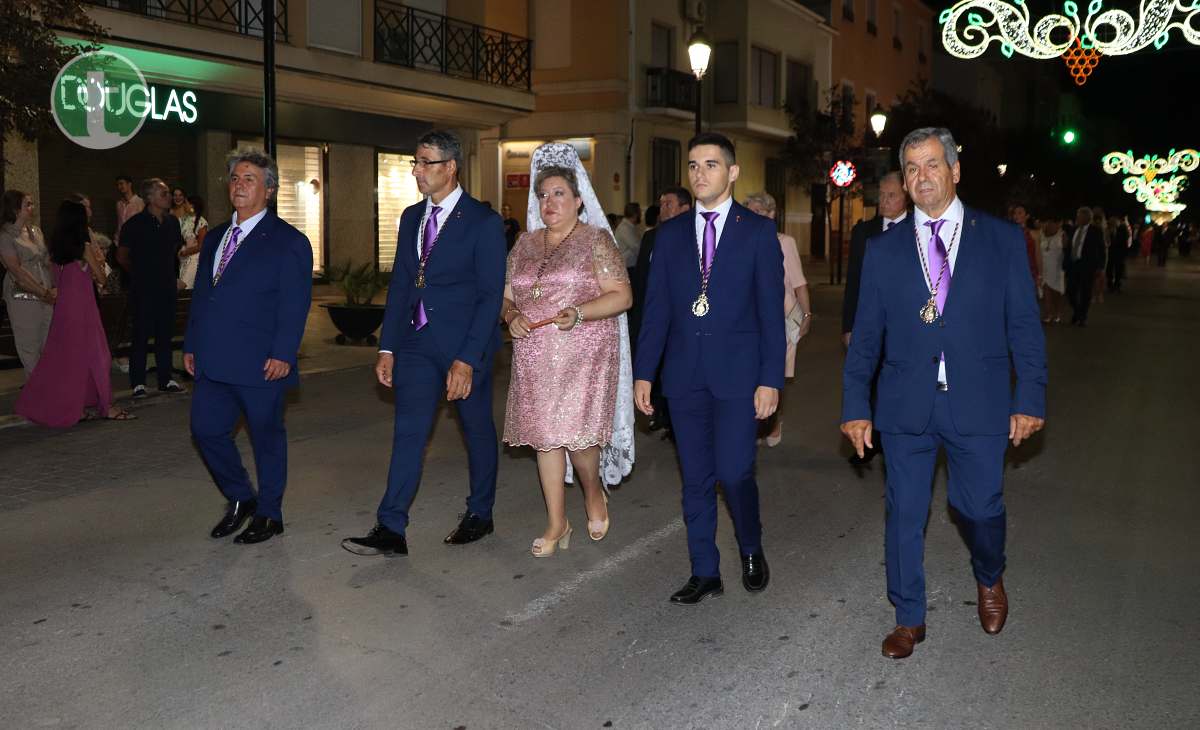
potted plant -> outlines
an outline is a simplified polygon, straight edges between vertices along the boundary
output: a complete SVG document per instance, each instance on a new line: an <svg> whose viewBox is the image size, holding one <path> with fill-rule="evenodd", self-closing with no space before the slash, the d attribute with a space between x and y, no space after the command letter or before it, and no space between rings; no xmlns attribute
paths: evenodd
<svg viewBox="0 0 1200 730"><path fill-rule="evenodd" d="M355 266L348 259L343 265L330 267L329 280L341 290L346 300L344 304L321 304L327 310L333 323L340 333L334 340L339 344L364 341L370 346L378 343L374 332L382 325L385 309L384 305L373 304L372 300L389 282L390 274L378 270L372 261Z"/></svg>

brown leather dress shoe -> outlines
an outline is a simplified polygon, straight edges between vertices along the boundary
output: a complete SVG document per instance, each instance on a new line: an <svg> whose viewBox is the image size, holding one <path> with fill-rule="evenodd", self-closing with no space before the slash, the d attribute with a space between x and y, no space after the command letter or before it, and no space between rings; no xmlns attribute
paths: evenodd
<svg viewBox="0 0 1200 730"><path fill-rule="evenodd" d="M885 638L882 645L882 652L884 656L895 659L906 658L912 654L915 644L923 642L926 635L926 626L922 624L914 627L898 625Z"/></svg>
<svg viewBox="0 0 1200 730"><path fill-rule="evenodd" d="M998 634L1004 626L1008 612L1008 600L1001 578L990 588L978 583L978 598L977 603L979 619L985 632L992 635Z"/></svg>

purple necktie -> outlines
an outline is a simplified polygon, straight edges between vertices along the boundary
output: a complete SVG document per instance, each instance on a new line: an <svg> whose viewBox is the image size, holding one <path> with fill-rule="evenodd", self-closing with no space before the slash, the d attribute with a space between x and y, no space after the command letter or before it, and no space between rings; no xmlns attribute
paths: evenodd
<svg viewBox="0 0 1200 730"><path fill-rule="evenodd" d="M234 226L230 237L223 252L214 277L214 281L219 280L239 245L242 231L239 226Z"/></svg>
<svg viewBox="0 0 1200 730"><path fill-rule="evenodd" d="M890 230L893 226L897 225L897 221L888 221L885 226L884 230L886 231Z"/></svg>
<svg viewBox="0 0 1200 730"><path fill-rule="evenodd" d="M944 308L951 282L952 275L947 260L947 249L939 234L945 220L932 220L925 223L931 230L931 237L928 247L928 259L930 268L931 286L937 286L936 303L939 314L944 314ZM939 284L939 275L945 263L946 271Z"/></svg>
<svg viewBox="0 0 1200 730"><path fill-rule="evenodd" d="M438 231L437 216L442 209L438 206L432 206L430 213L426 221L423 238L421 260L426 261L436 241ZM423 300L419 299L415 309L413 324L416 330L420 330L428 324L428 318L423 305Z"/></svg>
<svg viewBox="0 0 1200 730"><path fill-rule="evenodd" d="M701 214L705 219L701 268L702 279L706 279L711 270L716 248L716 219L720 214L717 212L712 212L702 211Z"/></svg>

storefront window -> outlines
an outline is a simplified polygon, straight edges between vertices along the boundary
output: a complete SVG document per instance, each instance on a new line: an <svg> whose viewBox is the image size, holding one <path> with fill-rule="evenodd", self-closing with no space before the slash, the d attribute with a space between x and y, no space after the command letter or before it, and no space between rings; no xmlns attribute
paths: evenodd
<svg viewBox="0 0 1200 730"><path fill-rule="evenodd" d="M406 208L421 201L423 197L417 188L411 165L414 156L382 152L377 154L377 263L380 270L391 271L396 254L396 246L400 217Z"/></svg>
<svg viewBox="0 0 1200 730"><path fill-rule="evenodd" d="M324 207L325 193L322 152L320 146L277 144L276 159L280 178L276 201L276 213L283 219L306 235L312 247L314 273L322 272L325 266L324 247ZM240 141L238 145L239 150L255 148L261 149L261 141Z"/></svg>

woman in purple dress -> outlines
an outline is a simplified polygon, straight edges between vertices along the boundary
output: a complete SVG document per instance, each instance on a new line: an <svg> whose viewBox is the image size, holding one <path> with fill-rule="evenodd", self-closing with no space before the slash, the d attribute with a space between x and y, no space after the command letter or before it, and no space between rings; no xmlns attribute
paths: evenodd
<svg viewBox="0 0 1200 730"><path fill-rule="evenodd" d="M623 353L629 351L622 315L632 303L632 291L622 259L609 230L580 220L583 204L578 169L564 164L548 164L537 169L533 189L537 197L538 223L520 236L510 255L502 316L514 339L512 373L505 419L504 442L514 446L532 446L537 452L538 470L548 514L548 525L542 536L534 540L531 550L534 557L550 557L558 547L568 548L572 530L564 512L567 456L579 477L584 495L589 537L599 541L608 533L609 519L602 475L602 450L613 442ZM627 450L631 467L632 448Z"/></svg>
<svg viewBox="0 0 1200 730"><path fill-rule="evenodd" d="M47 340L40 359L17 400L16 413L40 425L62 428L90 419L128 420L134 417L122 409L113 408L110 375L111 359L91 282L104 285L103 266L89 242L87 211L80 203L65 200L59 208L57 222L49 243L51 271L58 292Z"/></svg>

